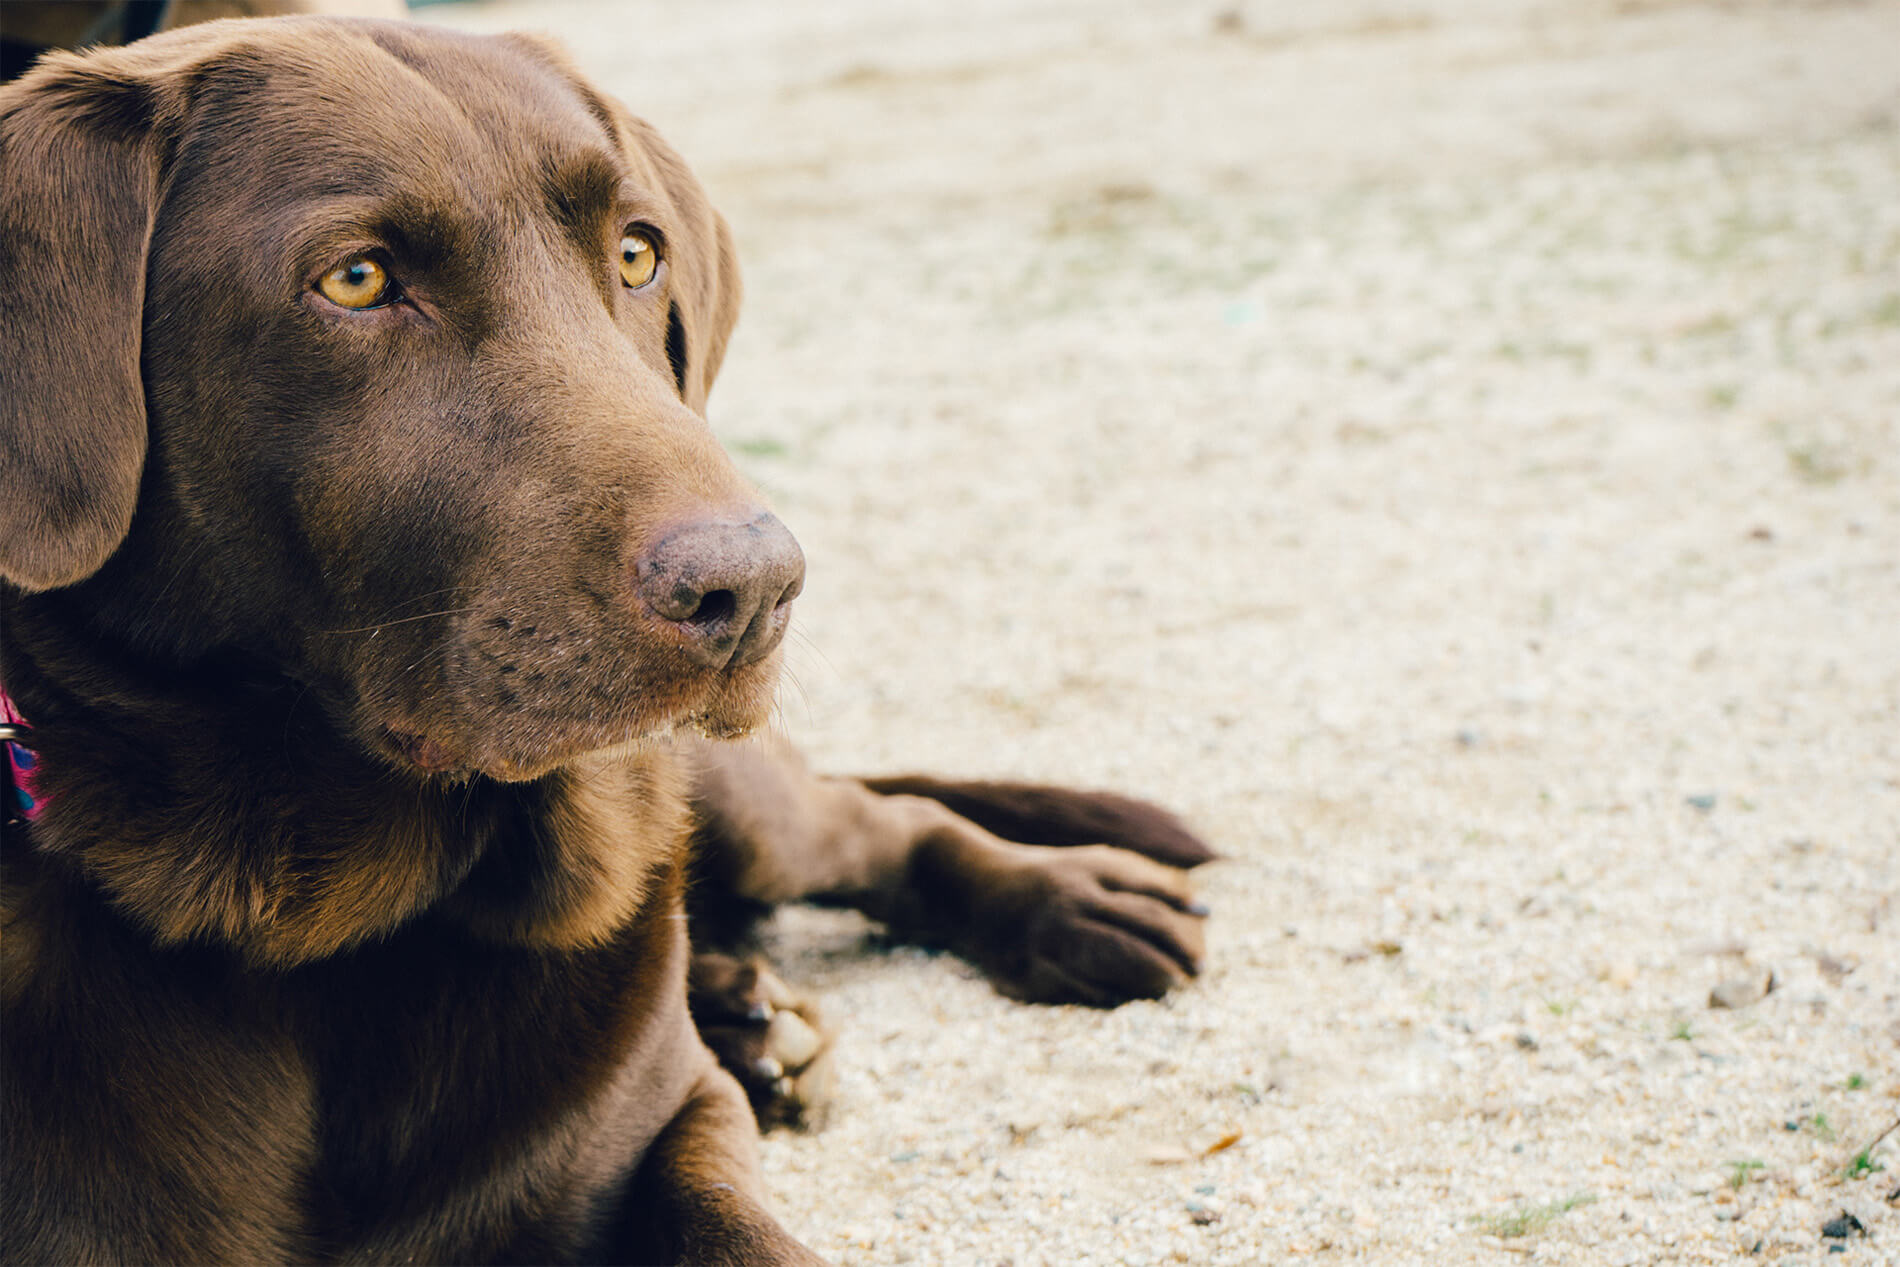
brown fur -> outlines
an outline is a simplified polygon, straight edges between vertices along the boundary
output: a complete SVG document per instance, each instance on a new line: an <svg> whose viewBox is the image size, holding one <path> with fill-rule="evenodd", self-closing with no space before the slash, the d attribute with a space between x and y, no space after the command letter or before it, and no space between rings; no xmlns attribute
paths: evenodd
<svg viewBox="0 0 1900 1267"><path fill-rule="evenodd" d="M880 795L913 795L935 800L958 815L1000 837L1028 844L1063 846L1102 843L1121 844L1171 866L1190 869L1214 860L1215 854L1173 814L1153 804L1107 791L1090 792L1033 784L987 781L953 781L919 775L866 778L863 785Z"/></svg>
<svg viewBox="0 0 1900 1267"><path fill-rule="evenodd" d="M698 841L695 892L746 906L807 898L855 903L904 934L955 946L1020 997L1106 1002L1164 991L1196 970L1201 930L1180 872L1117 848L1052 849L1000 840L981 821L1051 841L1081 820L1135 851L1183 861L1178 823L1046 789L1027 819L1011 785L975 785L951 813L949 787L817 779L787 750L677 740L678 728L725 736L757 725L771 697L777 653L723 661L694 653L694 631L641 605L631 578L681 523L755 524L761 512L702 421L740 293L729 235L679 157L539 40L466 37L390 23L286 20L209 25L83 56L54 54L0 97L0 679L33 723L47 812L5 848L0 903L0 1257L8 1261L812 1261L764 1209L745 1095L702 1041L688 1009L687 840ZM326 308L312 281L365 249L385 257L407 300L369 313ZM623 289L612 254L628 223L661 240L664 271L649 288ZM743 1006L714 1042L743 1075L769 1068ZM760 983L729 970L694 996L703 1012Z"/></svg>
<svg viewBox="0 0 1900 1267"><path fill-rule="evenodd" d="M773 744L721 745L698 743L685 748L694 776L697 868L711 893L696 916L696 939L732 922L722 906L734 897L756 909L798 900L842 903L863 910L912 940L949 947L984 966L1003 993L1030 1001L1112 1005L1134 997L1158 997L1197 971L1202 948L1201 915L1175 858L1190 848L1213 857L1172 815L1145 803L1101 794L1005 783L948 784L912 776L889 783L931 789L921 795L875 791L882 781L814 777L791 749ZM1018 819L1023 835L1056 839L1077 821L1099 821L1104 835L1082 847L1055 847L1006 839L980 826L980 815L1001 822L1020 811L1022 795L1031 793L1049 808L1049 823ZM955 788L967 817L941 802Z"/></svg>

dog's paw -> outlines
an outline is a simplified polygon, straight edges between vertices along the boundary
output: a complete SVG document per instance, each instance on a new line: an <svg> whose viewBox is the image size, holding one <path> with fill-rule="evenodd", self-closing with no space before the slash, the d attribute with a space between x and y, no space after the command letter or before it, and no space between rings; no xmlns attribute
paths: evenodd
<svg viewBox="0 0 1900 1267"><path fill-rule="evenodd" d="M813 1129L822 1124L833 1090L832 1035L824 1025L815 1002L795 993L759 959L741 959L718 953L695 954L689 976L689 1004L703 1041L744 1089L762 1129L784 1124Z"/></svg>
<svg viewBox="0 0 1900 1267"><path fill-rule="evenodd" d="M1207 909L1194 900L1186 872L1117 847L1096 845L1065 848L1030 848L997 878L998 891L982 904L989 909L967 952L987 971L1001 992L1024 1001L1112 1006L1132 999L1158 997L1198 973L1205 946L1203 925Z"/></svg>

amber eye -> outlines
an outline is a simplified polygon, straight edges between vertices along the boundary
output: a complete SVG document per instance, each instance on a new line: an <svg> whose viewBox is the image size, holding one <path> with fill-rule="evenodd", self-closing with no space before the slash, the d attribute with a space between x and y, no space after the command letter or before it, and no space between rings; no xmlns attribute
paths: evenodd
<svg viewBox="0 0 1900 1267"><path fill-rule="evenodd" d="M317 289L327 299L341 307L353 310L363 310L380 306L393 300L391 279L384 268L370 257L357 257L324 275L317 283Z"/></svg>
<svg viewBox="0 0 1900 1267"><path fill-rule="evenodd" d="M638 288L652 281L657 271L658 255L652 240L640 233L628 232L619 242L619 270L623 281L629 288Z"/></svg>

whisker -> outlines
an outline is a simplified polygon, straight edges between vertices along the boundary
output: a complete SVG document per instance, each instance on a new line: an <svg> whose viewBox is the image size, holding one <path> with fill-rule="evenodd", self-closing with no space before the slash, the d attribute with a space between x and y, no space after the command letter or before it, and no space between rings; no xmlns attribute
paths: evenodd
<svg viewBox="0 0 1900 1267"><path fill-rule="evenodd" d="M798 641L801 646L807 649L821 661L824 667L835 676L842 677L835 665L825 653L821 645L801 627L795 624L789 630L790 635Z"/></svg>
<svg viewBox="0 0 1900 1267"><path fill-rule="evenodd" d="M812 707L810 697L802 681L794 670L786 668L781 670L781 681L790 684L804 708L806 724L810 724L812 717ZM782 717L785 709L785 701L782 694L774 697L773 715Z"/></svg>
<svg viewBox="0 0 1900 1267"><path fill-rule="evenodd" d="M465 584L458 584L419 594L392 604L389 610L394 611L442 595L470 589L475 587Z"/></svg>
<svg viewBox="0 0 1900 1267"><path fill-rule="evenodd" d="M393 619L355 628L340 628L320 630L319 632L330 634L347 634L369 632L398 624L455 615L464 614L477 609L473 606L454 609L448 609Z"/></svg>

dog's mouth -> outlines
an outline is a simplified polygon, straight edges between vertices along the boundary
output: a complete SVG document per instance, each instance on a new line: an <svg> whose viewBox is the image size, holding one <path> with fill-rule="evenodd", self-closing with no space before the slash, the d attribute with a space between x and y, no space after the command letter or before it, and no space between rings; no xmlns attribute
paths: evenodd
<svg viewBox="0 0 1900 1267"><path fill-rule="evenodd" d="M727 739L757 728L770 714L792 606L803 583L804 558L784 525L764 513L693 522L662 532L631 569L632 587L615 588L628 571L617 566L602 575L556 558L545 588L526 564L500 568L482 584L456 587L475 601L432 617L345 628L318 649L346 689L355 734L370 751L406 774L454 780L480 776L510 782L533 780L584 757L664 743L681 730Z"/></svg>
<svg viewBox="0 0 1900 1267"><path fill-rule="evenodd" d="M566 743L551 743L543 740L512 744L502 735L494 743L470 745L420 732L384 727L381 737L381 749L401 766L417 774L457 781L482 776L499 782L521 782L539 778L582 757L622 751L632 751L668 740L677 726L614 740L576 739Z"/></svg>
<svg viewBox="0 0 1900 1267"><path fill-rule="evenodd" d="M525 707L510 693L500 705L481 683L468 691L450 691L431 708L382 710L366 703L370 746L398 769L425 777L458 781L479 776L508 783L534 780L585 757L634 752L667 743L685 732L723 740L739 737L761 726L770 715L778 674L779 652L762 661L733 671L673 684L665 691L630 687L624 699L604 700L599 690L577 691L571 701Z"/></svg>

